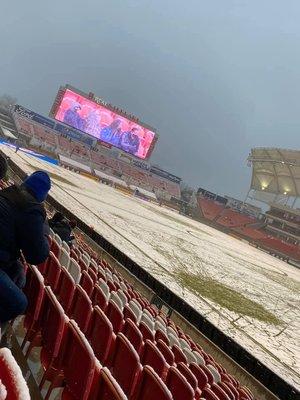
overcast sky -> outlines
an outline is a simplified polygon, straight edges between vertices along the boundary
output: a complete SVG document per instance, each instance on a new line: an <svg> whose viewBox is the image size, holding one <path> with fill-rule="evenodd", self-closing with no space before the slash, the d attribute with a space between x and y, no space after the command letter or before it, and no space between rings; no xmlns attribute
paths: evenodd
<svg viewBox="0 0 300 400"><path fill-rule="evenodd" d="M249 186L250 170L245 162L251 147L263 146L299 149L300 113L300 0L151 0L39 1L29 0L2 3L0 31L0 94L7 93L17 97L19 103L37 112L47 114L60 85L68 83L84 91L92 91L101 98L134 114L147 123L157 128L160 138L151 160L181 177L196 187L200 186L219 193L244 198Z"/></svg>

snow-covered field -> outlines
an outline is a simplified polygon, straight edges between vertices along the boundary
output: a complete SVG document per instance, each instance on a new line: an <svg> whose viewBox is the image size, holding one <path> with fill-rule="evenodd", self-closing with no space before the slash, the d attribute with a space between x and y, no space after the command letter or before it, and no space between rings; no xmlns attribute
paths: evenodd
<svg viewBox="0 0 300 400"><path fill-rule="evenodd" d="M51 194L64 205L129 256L145 268L175 292L181 296L210 320L294 386L300 389L300 313L300 270L293 267L219 231L180 215L175 212L124 194L114 189L87 178L21 153L16 154L6 146L1 145L1 149L24 170L29 173L36 169L46 169L52 174L53 186Z"/></svg>

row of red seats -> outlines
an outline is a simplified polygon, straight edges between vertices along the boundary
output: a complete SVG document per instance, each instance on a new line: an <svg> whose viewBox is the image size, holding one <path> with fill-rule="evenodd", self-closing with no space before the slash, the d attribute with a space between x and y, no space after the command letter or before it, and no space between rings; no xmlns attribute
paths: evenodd
<svg viewBox="0 0 300 400"><path fill-rule="evenodd" d="M233 210L234 209L224 209L216 220L216 223L225 227L237 227L242 226L256 222L256 219L252 217L245 215Z"/></svg>
<svg viewBox="0 0 300 400"><path fill-rule="evenodd" d="M101 341L102 345L97 347L96 355L101 362L106 364L108 355L113 353L109 350L114 342L115 335L122 331L130 339L139 357L141 356L142 363L146 360L151 366L151 360L155 360L153 366L159 374L167 375L167 371L170 370L169 365L174 365L178 366L180 362L184 371L188 367L189 373L191 374L187 361L187 358L178 345L174 345L170 350L169 346L169 340L162 331L158 331L160 335L154 335L146 324L141 322L137 330L135 316L126 305L124 309L124 314L113 300L108 302L103 297L103 293L99 298L99 295L102 291L98 284L94 288L95 293L93 299L94 306L99 302L102 309L95 308L93 313L91 302L86 294L79 285L75 289L74 304L70 306L70 297L65 299L60 296L64 293L73 293L70 289L70 281L72 287L72 278L67 279L69 286L62 290L57 288L58 281L56 272L58 269L52 266L59 263L53 263L54 257L51 256L52 264L48 269L50 276L44 269L46 283L52 285L57 292L58 297L64 306L66 312L70 310L69 315L77 320L79 327L88 335L89 320L97 319L93 323L97 326L97 320L99 325L99 329L106 333ZM222 388L220 391L220 384L224 385L231 394L230 398L234 398L232 391L228 386L233 385L239 386L237 382L231 381L229 376L224 370L220 369L221 373L225 381L229 379L228 385L224 382L214 383L214 378L205 365L200 367L195 364L193 372L198 371L198 378L201 382L201 388L205 390L210 388L205 386L210 382L214 390L222 393ZM87 271L83 270L81 284L90 291L92 279L88 279ZM140 299L141 304L146 307L150 307L148 301ZM62 277L67 275L67 271L61 267ZM111 288L113 292L117 289L116 284L111 283ZM193 385L193 389L195 396L197 388L199 393L200 388ZM98 341L97 334L98 329L95 330L95 344ZM107 319L105 320L103 311L105 311ZM224 394L218 398L227 398ZM207 358L212 364L214 361ZM106 329L102 328L106 325ZM152 311L155 314L154 308ZM184 336L183 332L180 333Z"/></svg>
<svg viewBox="0 0 300 400"><path fill-rule="evenodd" d="M211 221L214 221L221 213L224 209L224 205L209 199L203 198L198 197L198 205L204 217L205 218Z"/></svg>

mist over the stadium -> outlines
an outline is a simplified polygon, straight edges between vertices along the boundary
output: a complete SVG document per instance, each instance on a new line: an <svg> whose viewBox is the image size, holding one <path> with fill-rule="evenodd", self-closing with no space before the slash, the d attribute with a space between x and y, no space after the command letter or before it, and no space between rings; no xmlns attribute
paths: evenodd
<svg viewBox="0 0 300 400"><path fill-rule="evenodd" d="M137 116L142 120L157 128L160 138L152 157L153 162L181 177L192 185L217 192L244 198L250 182L250 171L245 164L250 147L261 146L299 148L299 121L300 55L298 50L300 37L300 5L299 1L257 0L213 0L209 1L191 0L185 3L177 0L146 0L75 1L55 2L13 2L2 4L0 75L0 93L7 93L17 98L19 103L40 113L47 114L60 84L69 83L85 91L89 91Z"/></svg>

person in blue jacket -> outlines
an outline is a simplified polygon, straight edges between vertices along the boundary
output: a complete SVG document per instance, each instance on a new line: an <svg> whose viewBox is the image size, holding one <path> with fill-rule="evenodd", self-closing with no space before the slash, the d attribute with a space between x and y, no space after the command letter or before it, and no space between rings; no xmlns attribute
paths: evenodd
<svg viewBox="0 0 300 400"><path fill-rule="evenodd" d="M49 246L46 234L46 213L43 204L51 187L51 181L49 176L46 172L40 171L36 171L25 179L20 186L14 185L0 191L0 326L26 311L27 305L27 299L22 290L25 284L25 275L23 267L20 261L20 252L21 250L27 262L31 264L38 264L44 262L49 254Z"/></svg>
<svg viewBox="0 0 300 400"><path fill-rule="evenodd" d="M132 128L131 130L127 132L123 132L123 134L121 140L121 149L125 151L134 155L138 152L140 144L140 140L137 134L135 133L139 130L136 128Z"/></svg>

